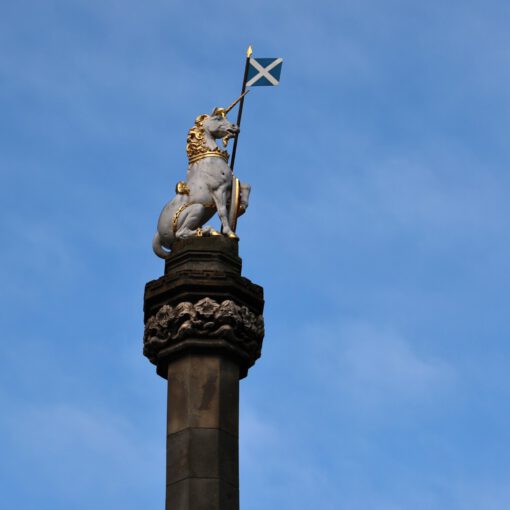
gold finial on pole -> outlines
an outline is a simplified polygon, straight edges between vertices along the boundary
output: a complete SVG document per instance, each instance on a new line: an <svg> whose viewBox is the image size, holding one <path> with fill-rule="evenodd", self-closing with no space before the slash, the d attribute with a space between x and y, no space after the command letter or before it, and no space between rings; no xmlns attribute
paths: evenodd
<svg viewBox="0 0 510 510"><path fill-rule="evenodd" d="M252 47L250 44L249 46L246 53L248 59L249 58L250 58L253 52Z"/></svg>

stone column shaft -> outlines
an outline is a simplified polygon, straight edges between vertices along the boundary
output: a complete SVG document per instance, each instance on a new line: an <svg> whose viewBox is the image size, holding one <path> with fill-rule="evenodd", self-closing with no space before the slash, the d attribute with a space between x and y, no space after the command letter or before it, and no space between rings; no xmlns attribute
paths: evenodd
<svg viewBox="0 0 510 510"><path fill-rule="evenodd" d="M170 363L168 367L167 469L167 510L239 510L238 423L239 391L239 366L234 362L221 356L207 355L189 355Z"/></svg>
<svg viewBox="0 0 510 510"><path fill-rule="evenodd" d="M166 263L164 276L146 285L144 304L145 316L144 353L156 367L157 373L168 381L166 510L239 510L239 469L238 452L239 380L246 376L249 369L260 356L264 330L262 314L264 302L262 288L241 276L241 261L237 253L237 241L222 237L192 238L176 242L171 255Z"/></svg>

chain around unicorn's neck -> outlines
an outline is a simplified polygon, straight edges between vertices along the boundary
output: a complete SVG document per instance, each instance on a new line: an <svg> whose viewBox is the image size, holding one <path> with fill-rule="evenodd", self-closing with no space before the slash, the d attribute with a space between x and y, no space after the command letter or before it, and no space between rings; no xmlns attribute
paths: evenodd
<svg viewBox="0 0 510 510"><path fill-rule="evenodd" d="M228 151L220 149L217 145L213 148L209 147L206 142L206 134L203 125L203 121L209 116L204 114L199 116L195 121L195 125L190 129L188 133L186 149L189 162L191 164L208 157L220 157L226 162L228 162L229 156Z"/></svg>

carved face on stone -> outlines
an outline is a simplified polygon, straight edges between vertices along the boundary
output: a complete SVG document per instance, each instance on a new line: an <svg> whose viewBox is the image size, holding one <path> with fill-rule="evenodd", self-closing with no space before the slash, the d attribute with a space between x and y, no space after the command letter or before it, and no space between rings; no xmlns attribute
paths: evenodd
<svg viewBox="0 0 510 510"><path fill-rule="evenodd" d="M207 131L216 139L223 139L224 145L231 138L232 138L239 132L239 128L237 125L233 124L227 119L225 114L222 109L218 108L213 111L214 112L203 121L203 128Z"/></svg>

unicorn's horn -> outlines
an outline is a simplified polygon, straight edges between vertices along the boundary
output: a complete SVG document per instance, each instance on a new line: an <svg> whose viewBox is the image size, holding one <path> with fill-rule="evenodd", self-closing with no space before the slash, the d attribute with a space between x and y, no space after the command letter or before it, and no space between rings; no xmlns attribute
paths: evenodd
<svg viewBox="0 0 510 510"><path fill-rule="evenodd" d="M236 99L231 105L224 110L225 115L251 90L246 90L243 94Z"/></svg>

